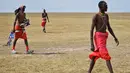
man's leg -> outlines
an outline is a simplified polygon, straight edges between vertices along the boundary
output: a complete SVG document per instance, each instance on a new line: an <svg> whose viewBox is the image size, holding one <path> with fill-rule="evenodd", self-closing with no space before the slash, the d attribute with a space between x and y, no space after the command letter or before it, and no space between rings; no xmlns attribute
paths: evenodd
<svg viewBox="0 0 130 73"><path fill-rule="evenodd" d="M33 53L34 51L33 50L29 50L28 41L29 40L25 39L24 40L26 47L26 53L29 54Z"/></svg>
<svg viewBox="0 0 130 73"><path fill-rule="evenodd" d="M24 40L26 47L26 51L30 50L29 49L28 45L28 41L29 40L25 39Z"/></svg>
<svg viewBox="0 0 130 73"><path fill-rule="evenodd" d="M95 64L95 58L97 57L92 57L92 59L90 65L88 72L88 73L92 73L90 72L92 71Z"/></svg>
<svg viewBox="0 0 130 73"><path fill-rule="evenodd" d="M16 43L18 39L14 39L13 46L12 50L15 50Z"/></svg>
<svg viewBox="0 0 130 73"><path fill-rule="evenodd" d="M46 33L45 25L43 28L43 32Z"/></svg>
<svg viewBox="0 0 130 73"><path fill-rule="evenodd" d="M43 32L46 33L46 28L45 30L46 24L46 22L42 23L44 24L43 27Z"/></svg>
<svg viewBox="0 0 130 73"><path fill-rule="evenodd" d="M113 70L110 60L106 60L106 63L108 68L110 72L111 73L113 73Z"/></svg>
<svg viewBox="0 0 130 73"><path fill-rule="evenodd" d="M17 54L16 53L15 49L16 43L18 39L14 39L12 51L13 54Z"/></svg>

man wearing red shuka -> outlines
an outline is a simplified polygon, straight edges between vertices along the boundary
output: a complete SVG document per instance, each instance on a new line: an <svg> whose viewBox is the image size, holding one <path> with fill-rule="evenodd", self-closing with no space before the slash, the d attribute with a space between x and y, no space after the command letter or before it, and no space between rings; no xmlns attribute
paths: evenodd
<svg viewBox="0 0 130 73"><path fill-rule="evenodd" d="M47 13L45 9L44 8L42 15L42 21L41 25L43 28L43 32L46 33L46 28L45 30L46 22L47 19L49 23L48 13L47 15Z"/></svg>
<svg viewBox="0 0 130 73"><path fill-rule="evenodd" d="M18 52L15 51L15 47L16 43L19 38L24 39L24 40L26 47L26 54L32 54L33 52L33 50L29 50L28 44L26 31L25 30L26 25L27 26L25 22L26 18L26 14L24 13L26 6L23 6L19 7L19 8L15 10L15 15L16 15L13 28L13 32L15 33L15 38L13 43L12 54L16 54Z"/></svg>
<svg viewBox="0 0 130 73"><path fill-rule="evenodd" d="M100 9L99 13L96 14L93 19L90 33L91 37L90 35L91 45L91 50L93 51L89 56L89 57L91 60L90 66L88 72L88 73L92 73L91 72L94 66L96 61L98 58L102 58L102 59L106 60L106 63L110 73L113 73L113 69L110 61L111 59L111 58L106 47L106 44L108 36L108 32L106 30L108 27L108 30L113 37L114 37L115 41L117 44L118 46L119 44L119 42L114 33L110 25L109 21L109 17L107 13L105 13L107 10L107 3L104 1L100 1L98 5L99 7L99 11ZM96 29L96 31L94 35L94 39L93 37L93 33L95 27Z"/></svg>

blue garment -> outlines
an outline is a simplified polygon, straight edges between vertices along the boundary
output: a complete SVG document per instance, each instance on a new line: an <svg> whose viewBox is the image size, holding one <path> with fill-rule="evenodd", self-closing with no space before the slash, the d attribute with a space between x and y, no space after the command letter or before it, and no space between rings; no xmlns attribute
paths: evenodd
<svg viewBox="0 0 130 73"><path fill-rule="evenodd" d="M9 36L9 39L14 39L14 33L12 31Z"/></svg>
<svg viewBox="0 0 130 73"><path fill-rule="evenodd" d="M14 34L15 33L11 32L8 38L7 46L8 45L9 46L11 46L12 40L13 38L14 40Z"/></svg>

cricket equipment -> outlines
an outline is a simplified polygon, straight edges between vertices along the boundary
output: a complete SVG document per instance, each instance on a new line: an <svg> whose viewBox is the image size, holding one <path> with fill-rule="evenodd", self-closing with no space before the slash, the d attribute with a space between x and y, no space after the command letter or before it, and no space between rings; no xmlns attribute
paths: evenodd
<svg viewBox="0 0 130 73"><path fill-rule="evenodd" d="M12 41L14 38L14 32L10 32L10 34L8 38L8 42L7 42L6 46L11 46L12 42Z"/></svg>

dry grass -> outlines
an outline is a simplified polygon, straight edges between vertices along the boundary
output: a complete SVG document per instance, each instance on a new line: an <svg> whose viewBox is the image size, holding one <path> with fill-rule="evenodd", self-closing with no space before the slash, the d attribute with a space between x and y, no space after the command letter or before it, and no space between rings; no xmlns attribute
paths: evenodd
<svg viewBox="0 0 130 73"><path fill-rule="evenodd" d="M35 54L31 55L29 55L23 54L25 50L25 46L23 42L24 41L20 39L17 44L16 49L20 54L13 55L9 52L11 52L11 48L1 46L7 42L8 35L12 27L13 22L14 18L14 14L0 14L0 22L1 20L0 27L0 56L0 73L87 73L90 61L88 57L89 53L92 53L89 49L89 41L90 43L89 37L89 33L90 29L91 21L93 14L89 13L90 14L82 13L50 13L49 15L51 23L47 23L46 30L47 28L47 33L43 33L40 25L41 21L41 14L27 14L27 16L31 21L31 26L27 27L28 38L29 42L30 48L31 49L35 50ZM109 36L108 40L108 44L109 52L112 57L112 61L113 67L115 73L130 73L130 57L129 59L130 53L129 48L130 40L129 35L130 37L129 31L130 31L129 27L130 27L129 23L130 15L129 13L122 13L118 14L114 13L116 14L109 14L110 16L110 21L114 31L120 42L120 44L117 48L112 36ZM93 73L109 73L105 64L104 60L99 59L96 63Z"/></svg>

